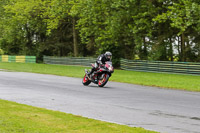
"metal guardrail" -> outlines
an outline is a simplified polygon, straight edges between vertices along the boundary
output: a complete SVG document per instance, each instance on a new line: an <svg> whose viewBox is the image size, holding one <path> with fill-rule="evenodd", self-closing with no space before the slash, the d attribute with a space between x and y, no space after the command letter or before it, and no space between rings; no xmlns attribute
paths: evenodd
<svg viewBox="0 0 200 133"><path fill-rule="evenodd" d="M87 66L91 66L91 63L93 63L97 60L95 58L79 57L61 57L47 56L43 56L43 60L45 64L55 64L70 65L76 65Z"/></svg>
<svg viewBox="0 0 200 133"><path fill-rule="evenodd" d="M13 62L28 63L36 63L36 56L17 56L5 55L1 55L0 58L0 62Z"/></svg>
<svg viewBox="0 0 200 133"><path fill-rule="evenodd" d="M179 62L161 61L149 61L133 60L121 59L120 61L120 65L121 69L128 70L138 71L153 72L159 72L174 73L185 74L200 75L200 63L186 62Z"/></svg>
<svg viewBox="0 0 200 133"><path fill-rule="evenodd" d="M169 73L188 74L196 75L200 75L200 63L186 62L179 62L161 61L150 61L134 60L120 59L120 68L126 70L137 71L152 72ZM54 64L69 65L73 65L90 66L90 64L95 62L96 60L95 58L81 57L61 57L47 56L43 56L44 63L49 64Z"/></svg>

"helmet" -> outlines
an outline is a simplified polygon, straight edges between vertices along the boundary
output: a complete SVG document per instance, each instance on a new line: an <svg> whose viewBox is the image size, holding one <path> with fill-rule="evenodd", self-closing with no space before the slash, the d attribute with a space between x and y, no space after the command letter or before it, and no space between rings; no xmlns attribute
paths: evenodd
<svg viewBox="0 0 200 133"><path fill-rule="evenodd" d="M111 60L112 58L112 53L108 51L104 54L107 60Z"/></svg>

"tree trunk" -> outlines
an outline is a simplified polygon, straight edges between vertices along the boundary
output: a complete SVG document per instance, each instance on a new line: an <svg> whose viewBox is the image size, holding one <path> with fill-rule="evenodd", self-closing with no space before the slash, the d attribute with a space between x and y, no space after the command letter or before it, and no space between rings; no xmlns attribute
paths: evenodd
<svg viewBox="0 0 200 133"><path fill-rule="evenodd" d="M181 57L181 61L185 62L186 61L186 57L185 44L185 38L184 33L182 33L181 38L181 52L182 56Z"/></svg>
<svg viewBox="0 0 200 133"><path fill-rule="evenodd" d="M186 45L187 43L186 47L186 51L185 49L186 53L186 61L192 61L193 63L193 60L191 56L192 54L191 48L188 36L187 38Z"/></svg>
<svg viewBox="0 0 200 133"><path fill-rule="evenodd" d="M173 60L173 51L172 38L170 38L170 56L172 62Z"/></svg>
<svg viewBox="0 0 200 133"><path fill-rule="evenodd" d="M144 50L144 57L147 61L148 57L147 59L148 54L147 51L147 47L145 37L143 37L144 48L143 52Z"/></svg>
<svg viewBox="0 0 200 133"><path fill-rule="evenodd" d="M32 54L31 51L33 50L32 45L32 32L29 28L27 24L25 26L26 33L27 31L26 36L27 42L25 47L27 47L25 49L27 50L24 51L27 56L28 54L31 55Z"/></svg>
<svg viewBox="0 0 200 133"><path fill-rule="evenodd" d="M76 23L76 19L74 17L73 19L73 23L72 21L73 25L73 40L74 52L74 56L77 57L78 55L78 46L77 35L75 27Z"/></svg>
<svg viewBox="0 0 200 133"><path fill-rule="evenodd" d="M178 35L178 52L180 59L182 55L181 56L180 45L180 37Z"/></svg>

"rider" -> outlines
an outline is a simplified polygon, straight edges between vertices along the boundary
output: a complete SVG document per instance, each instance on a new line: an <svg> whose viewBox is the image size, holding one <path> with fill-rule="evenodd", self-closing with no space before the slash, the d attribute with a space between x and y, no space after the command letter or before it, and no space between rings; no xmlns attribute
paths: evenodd
<svg viewBox="0 0 200 133"><path fill-rule="evenodd" d="M97 70L97 68L101 65L105 65L106 60L107 61L111 61L112 57L112 53L108 51L103 54L99 55L96 61L94 66L88 74L89 78L91 74L96 70Z"/></svg>

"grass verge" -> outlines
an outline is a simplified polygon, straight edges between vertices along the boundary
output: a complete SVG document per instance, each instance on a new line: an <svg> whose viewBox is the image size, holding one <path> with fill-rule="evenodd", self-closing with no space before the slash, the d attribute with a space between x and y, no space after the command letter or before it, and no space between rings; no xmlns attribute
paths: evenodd
<svg viewBox="0 0 200 133"><path fill-rule="evenodd" d="M191 91L196 91L200 92L200 76L184 75L173 74L159 73L139 72L131 71L119 70L115 70L114 74L113 75L110 80L112 81L128 83L135 84L150 86L155 86L159 87L175 89ZM63 76L76 77L82 78L84 74L84 69L88 67L74 66L53 65L45 64L32 64L26 63L28 64L18 63L0 63L0 69L4 69L18 71L28 72L37 73L50 74Z"/></svg>
<svg viewBox="0 0 200 133"><path fill-rule="evenodd" d="M130 127L123 125L114 124L100 121L86 118L69 114L64 113L56 111L46 110L47 109L38 108L26 105L16 103L3 100L0 100L0 132L3 133L12 133L10 132L19 133L113 133L111 132L118 133L154 133L156 132L146 130L141 128L136 128Z"/></svg>

